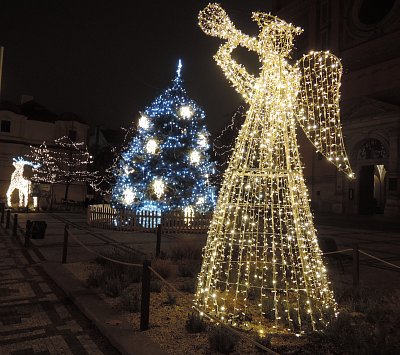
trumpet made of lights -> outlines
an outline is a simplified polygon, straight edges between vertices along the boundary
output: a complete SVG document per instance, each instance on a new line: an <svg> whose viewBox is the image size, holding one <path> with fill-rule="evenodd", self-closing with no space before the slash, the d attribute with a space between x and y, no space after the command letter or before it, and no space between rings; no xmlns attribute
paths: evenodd
<svg viewBox="0 0 400 355"><path fill-rule="evenodd" d="M343 144L338 104L341 69L339 60L328 52L312 52L293 65L286 61L292 48L294 36L300 34L302 30L272 15L258 12L253 13L253 19L258 23L260 30L258 37L250 37L237 30L223 9L218 4L210 4L199 14L199 25L206 34L225 39L214 58L236 90L242 95L249 105L245 121L239 133L226 171L204 250L202 267L198 277L196 301L199 306L225 322L234 326L255 329L262 333L267 329L275 328L300 334L305 332L323 329L337 313L337 307L318 243L301 164L296 136L297 121L316 148L349 177L353 177ZM261 64L260 75L256 77L250 74L231 57L231 53L238 45L258 53Z"/></svg>

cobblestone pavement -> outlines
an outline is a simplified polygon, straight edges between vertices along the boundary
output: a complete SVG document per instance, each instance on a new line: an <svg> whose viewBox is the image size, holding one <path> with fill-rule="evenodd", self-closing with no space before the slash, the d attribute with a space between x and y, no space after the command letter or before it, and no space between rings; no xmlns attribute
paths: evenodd
<svg viewBox="0 0 400 355"><path fill-rule="evenodd" d="M108 354L113 355L119 354L110 344L63 294L34 261L22 246L13 237L9 235L0 226L0 355L41 354Z"/></svg>

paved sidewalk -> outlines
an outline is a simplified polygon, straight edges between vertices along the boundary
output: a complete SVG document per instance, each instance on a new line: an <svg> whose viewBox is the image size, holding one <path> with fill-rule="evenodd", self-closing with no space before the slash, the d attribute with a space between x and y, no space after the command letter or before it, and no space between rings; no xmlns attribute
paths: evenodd
<svg viewBox="0 0 400 355"><path fill-rule="evenodd" d="M45 354L108 354L113 355L119 353L92 325L77 309L34 261L20 243L0 226L0 355Z"/></svg>

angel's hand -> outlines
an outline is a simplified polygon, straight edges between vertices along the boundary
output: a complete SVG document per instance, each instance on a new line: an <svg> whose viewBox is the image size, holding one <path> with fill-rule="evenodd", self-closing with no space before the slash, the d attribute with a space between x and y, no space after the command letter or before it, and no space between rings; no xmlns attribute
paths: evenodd
<svg viewBox="0 0 400 355"><path fill-rule="evenodd" d="M199 14L199 24L202 30L208 35L224 39L228 39L232 37L232 34L237 31L235 27L231 21L223 8L219 4L213 3L215 4L208 4Z"/></svg>
<svg viewBox="0 0 400 355"><path fill-rule="evenodd" d="M243 33L236 28L223 8L218 4L208 4L199 14L199 24L201 28L206 34L223 39L225 39L229 42L231 47L236 47L239 45L253 51L258 52L258 40Z"/></svg>

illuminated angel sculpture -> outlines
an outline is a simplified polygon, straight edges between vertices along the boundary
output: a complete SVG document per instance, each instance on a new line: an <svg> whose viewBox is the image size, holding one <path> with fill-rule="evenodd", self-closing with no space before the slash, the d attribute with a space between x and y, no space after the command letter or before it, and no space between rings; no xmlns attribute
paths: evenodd
<svg viewBox="0 0 400 355"><path fill-rule="evenodd" d="M287 61L294 37L303 31L272 15L258 12L252 13L260 28L258 38L250 37L237 30L223 9L218 4L210 4L199 14L199 23L204 33L227 40L215 54L215 59L227 77L249 105L246 119L240 131L224 178L203 254L203 263L198 279L196 301L199 306L225 322L235 326L256 329L261 332L271 327L287 330L297 333L323 329L336 314L336 303L327 276L317 238L300 160L296 136L296 122L298 122L318 151L349 176L353 176L343 144L338 106L341 69L340 60L328 52L312 52L292 65ZM258 53L261 64L260 76L255 77L231 58L231 53L238 45Z"/></svg>

